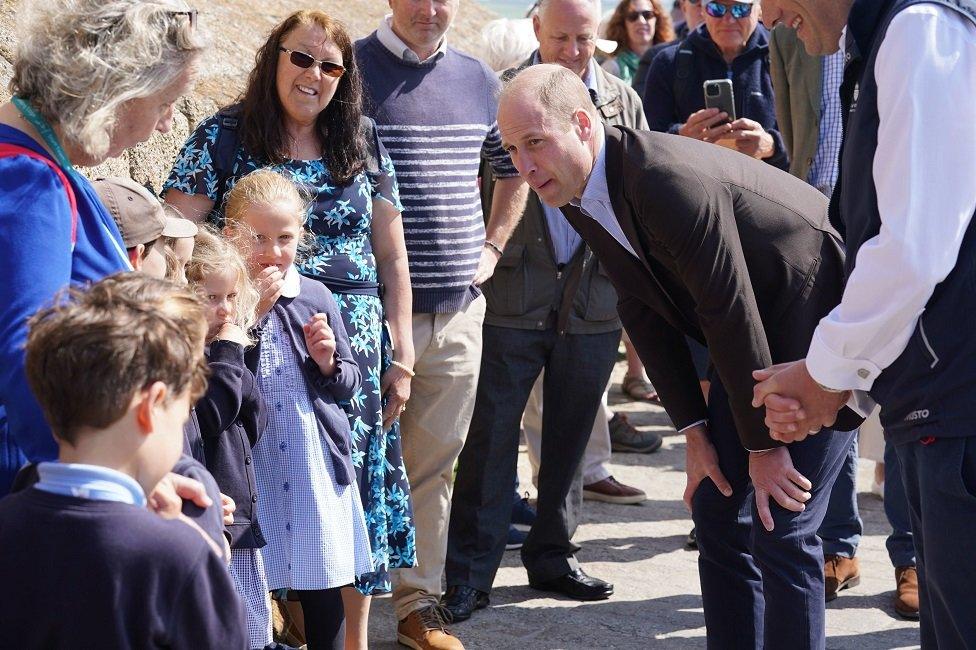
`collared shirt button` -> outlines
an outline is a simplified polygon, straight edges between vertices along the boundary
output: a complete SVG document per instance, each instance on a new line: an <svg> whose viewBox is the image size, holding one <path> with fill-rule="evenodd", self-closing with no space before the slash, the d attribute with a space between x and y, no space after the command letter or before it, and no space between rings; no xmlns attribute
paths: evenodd
<svg viewBox="0 0 976 650"><path fill-rule="evenodd" d="M282 369L281 367L277 367L275 370L276 375L279 375L279 377L282 373Z"/></svg>
<svg viewBox="0 0 976 650"><path fill-rule="evenodd" d="M285 526L286 530L290 532L291 530L291 526L290 522L285 524L287 525Z"/></svg>
<svg viewBox="0 0 976 650"><path fill-rule="evenodd" d="M278 402L275 407L276 407L276 410L280 412L281 411L283 410L283 406L282 403Z"/></svg>
<svg viewBox="0 0 976 650"><path fill-rule="evenodd" d="M290 488L290 486L288 482L285 482L283 485L283 490L287 492Z"/></svg>
<svg viewBox="0 0 976 650"><path fill-rule="evenodd" d="M285 451L286 450L288 446L287 442L284 442L284 441L279 444L279 448L281 451Z"/></svg>
<svg viewBox="0 0 976 650"><path fill-rule="evenodd" d="M858 376L863 379L865 379L869 378L871 373L868 369L862 368L857 371Z"/></svg>

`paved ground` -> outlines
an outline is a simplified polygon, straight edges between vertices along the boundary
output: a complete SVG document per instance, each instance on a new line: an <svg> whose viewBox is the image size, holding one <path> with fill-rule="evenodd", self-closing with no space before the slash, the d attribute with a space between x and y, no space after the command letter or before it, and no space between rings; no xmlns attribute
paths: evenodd
<svg viewBox="0 0 976 650"><path fill-rule="evenodd" d="M584 604L542 596L529 588L517 552L507 552L491 595L492 606L453 628L469 649L585 649L704 648L704 627L697 570L697 553L682 548L692 523L681 501L684 484L684 445L661 408L614 400L636 425L660 431L665 437L664 448L652 455L614 454L612 470L616 478L645 490L651 498L642 506L620 506L585 502L583 523L574 539L584 548L578 556L591 574L615 583L615 596L606 602ZM918 624L898 618L889 603L895 580L883 543L888 530L880 499L869 493L872 463L861 460L859 505L866 530L859 549L862 577L860 586L845 592L827 607L827 648L866 650L918 647ZM395 620L389 598L377 600L373 607L370 648L395 649ZM520 454L520 474L524 485L530 485L527 458ZM620 363L615 374L622 375Z"/></svg>

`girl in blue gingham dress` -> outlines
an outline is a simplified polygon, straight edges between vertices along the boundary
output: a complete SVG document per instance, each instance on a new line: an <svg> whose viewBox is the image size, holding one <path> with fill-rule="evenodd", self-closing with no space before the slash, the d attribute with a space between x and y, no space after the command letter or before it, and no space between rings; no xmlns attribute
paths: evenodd
<svg viewBox="0 0 976 650"><path fill-rule="evenodd" d="M343 615L340 587L353 584L357 576L373 571L365 519L351 459L350 426L342 405L359 389L360 377L338 307L329 290L321 283L300 276L294 265L307 207L293 184L275 171L260 170L241 179L227 197L225 216L228 234L246 249L256 286L263 296L259 311L268 311L259 323L259 342L250 354L256 355L257 385L268 410L268 425L252 453L258 489L258 512L267 545L261 548L269 589L293 591L302 605L309 648L341 647Z"/></svg>

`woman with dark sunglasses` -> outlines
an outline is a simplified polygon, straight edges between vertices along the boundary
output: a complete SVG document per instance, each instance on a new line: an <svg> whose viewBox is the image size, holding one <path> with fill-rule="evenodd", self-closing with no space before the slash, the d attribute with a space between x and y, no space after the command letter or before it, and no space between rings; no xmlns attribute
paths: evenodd
<svg viewBox="0 0 976 650"><path fill-rule="evenodd" d="M629 84L631 83L642 55L652 46L674 40L675 34L670 16L663 8L659 0L622 0L616 7L605 28L605 39L618 43L615 55L603 62L602 67Z"/></svg>
<svg viewBox="0 0 976 650"><path fill-rule="evenodd" d="M704 23L685 38L680 45L662 50L652 61L643 95L645 113L652 130L674 133L731 148L785 170L788 166L788 156L776 122L774 97L769 65L769 32L760 24L761 10L757 0L702 0ZM735 115L730 116L714 108L706 109L703 84L706 80L727 79L732 80Z"/></svg>
<svg viewBox="0 0 976 650"><path fill-rule="evenodd" d="M257 169L273 168L305 189L312 198L306 226L313 236L298 266L301 273L325 283L334 293L364 381L362 390L348 405L353 460L376 570L358 577L355 588L342 589L342 603L346 619L346 647L365 648L370 594L391 591L389 569L413 566L415 561L413 520L409 484L400 470L403 465L398 418L409 396L414 358L411 319L411 295L399 197L392 162L378 138L374 123L362 117L361 82L350 38L340 23L321 11L307 10L294 13L274 28L258 53L240 102L203 121L186 142L164 187L166 201L192 219L222 221L222 197L243 176ZM261 278L269 291L280 290L283 278L272 267ZM315 617L306 615L306 632L314 634ZM283 583L271 588L312 589ZM382 327L385 315L390 329Z"/></svg>

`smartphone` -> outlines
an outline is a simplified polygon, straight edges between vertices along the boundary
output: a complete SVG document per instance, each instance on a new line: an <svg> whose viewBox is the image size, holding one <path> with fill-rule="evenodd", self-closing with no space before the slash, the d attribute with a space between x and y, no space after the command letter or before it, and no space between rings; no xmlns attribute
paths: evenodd
<svg viewBox="0 0 976 650"><path fill-rule="evenodd" d="M716 108L728 114L727 122L731 122L736 119L734 97L732 81L728 79L716 79L714 80L708 80L703 83L704 98L706 108Z"/></svg>

